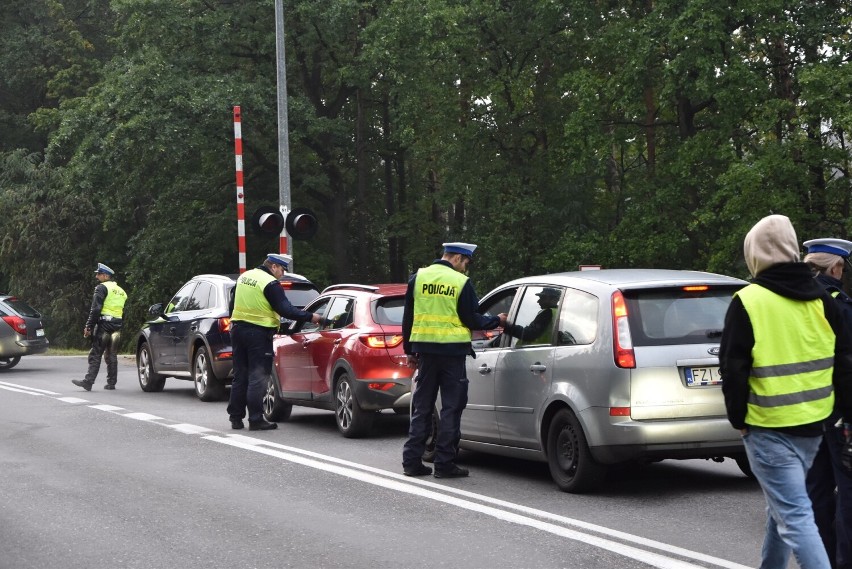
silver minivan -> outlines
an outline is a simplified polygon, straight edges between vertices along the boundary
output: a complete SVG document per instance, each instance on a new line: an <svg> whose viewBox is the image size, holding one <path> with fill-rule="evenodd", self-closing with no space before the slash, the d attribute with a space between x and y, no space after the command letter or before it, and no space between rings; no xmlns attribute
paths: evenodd
<svg viewBox="0 0 852 569"><path fill-rule="evenodd" d="M572 272L517 279L494 289L481 300L480 311L488 314L509 313L507 328L493 338L474 332L474 357L468 358L469 398L462 419L460 448L548 462L554 482L565 492L591 491L602 482L607 466L634 461L698 458L735 460L744 474L751 475L739 433L727 422L719 371L718 352L725 314L734 292L747 284L744 280L703 272L649 269L616 269Z"/></svg>

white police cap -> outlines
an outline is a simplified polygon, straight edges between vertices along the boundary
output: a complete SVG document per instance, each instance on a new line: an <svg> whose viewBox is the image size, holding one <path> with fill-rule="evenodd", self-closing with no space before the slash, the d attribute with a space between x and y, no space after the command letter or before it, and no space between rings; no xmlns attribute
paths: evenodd
<svg viewBox="0 0 852 569"><path fill-rule="evenodd" d="M267 256L267 260L285 267L285 269L289 269L289 267L292 262L292 256L285 254L281 254L269 253Z"/></svg>
<svg viewBox="0 0 852 569"><path fill-rule="evenodd" d="M844 258L848 258L852 252L852 242L846 240L834 238L821 238L807 241L802 244L807 248L807 253L815 253L819 252L833 254Z"/></svg>
<svg viewBox="0 0 852 569"><path fill-rule="evenodd" d="M452 242L450 243L443 243L444 251L447 253L456 253L472 257L473 253L477 247L477 245L473 244L457 242Z"/></svg>
<svg viewBox="0 0 852 569"><path fill-rule="evenodd" d="M111 268L104 264L98 262L97 269L95 270L95 274L101 273L102 274L106 274L111 276L114 275L114 271Z"/></svg>

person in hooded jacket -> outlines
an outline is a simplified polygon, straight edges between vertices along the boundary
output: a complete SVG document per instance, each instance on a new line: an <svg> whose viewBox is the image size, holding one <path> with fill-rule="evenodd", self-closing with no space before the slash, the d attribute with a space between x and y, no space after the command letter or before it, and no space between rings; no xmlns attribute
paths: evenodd
<svg viewBox="0 0 852 569"><path fill-rule="evenodd" d="M852 407L852 342L836 304L815 279L807 265L800 262L798 242L792 222L784 215L770 215L760 220L747 234L744 241L745 261L753 278L752 283L735 293L727 312L720 348L720 368L724 381L722 386L728 418L732 426L741 431L750 466L762 489L767 505L767 521L760 568L765 569L786 569L791 552L802 569L830 569L830 562L816 525L806 486L806 476L822 440L822 423L837 407L846 415Z"/></svg>
<svg viewBox="0 0 852 569"><path fill-rule="evenodd" d="M823 439L807 477L807 489L812 502L816 523L832 565L832 569L852 569L852 474L842 465L842 453L847 441L848 430L838 409L823 422ZM804 261L812 271L817 281L835 301L843 316L847 329L852 331L852 298L844 292L841 279L852 248L852 242L842 239L823 238L806 241L804 245L807 251Z"/></svg>

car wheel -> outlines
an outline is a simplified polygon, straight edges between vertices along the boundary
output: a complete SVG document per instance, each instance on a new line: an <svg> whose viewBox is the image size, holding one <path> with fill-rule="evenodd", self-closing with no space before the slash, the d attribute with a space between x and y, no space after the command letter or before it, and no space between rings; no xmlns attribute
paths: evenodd
<svg viewBox="0 0 852 569"><path fill-rule="evenodd" d="M205 346L200 346L197 350L193 359L193 363L192 372L196 395L202 401L208 402L213 401L218 401L222 399L225 391L224 386L216 377L213 372L208 351Z"/></svg>
<svg viewBox="0 0 852 569"><path fill-rule="evenodd" d="M16 356L14 357L10 357L0 358L0 370L4 370L13 368L15 366L20 362L21 356Z"/></svg>
<svg viewBox="0 0 852 569"><path fill-rule="evenodd" d="M742 454L733 457L737 465L745 476L751 479L756 479L756 478L750 466L748 458L746 454Z"/></svg>
<svg viewBox="0 0 852 569"><path fill-rule="evenodd" d="M263 400L263 404L264 418L269 422L280 422L287 421L290 417L292 410L292 404L288 403L281 399L278 389L278 382L277 373L273 365L273 369L267 383L267 388Z"/></svg>
<svg viewBox="0 0 852 569"><path fill-rule="evenodd" d="M337 426L342 435L347 438L355 438L364 435L372 426L375 413L362 410L355 398L349 375L345 373L338 378L335 389L335 413Z"/></svg>
<svg viewBox="0 0 852 569"><path fill-rule="evenodd" d="M138 378L141 389L145 392L159 392L163 390L166 377L153 371L152 358L149 346L147 342L143 342L139 347L137 354L137 366Z"/></svg>
<svg viewBox="0 0 852 569"><path fill-rule="evenodd" d="M570 409L562 409L556 413L549 427L546 444L548 464L553 479L562 491L574 493L579 493L593 489L600 484L606 469L601 465L595 462L591 455L586 439L578 420Z"/></svg>

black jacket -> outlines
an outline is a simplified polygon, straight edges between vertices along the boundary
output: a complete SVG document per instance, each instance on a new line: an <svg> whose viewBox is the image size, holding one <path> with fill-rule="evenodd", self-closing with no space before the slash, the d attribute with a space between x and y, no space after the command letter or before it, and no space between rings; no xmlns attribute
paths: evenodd
<svg viewBox="0 0 852 569"><path fill-rule="evenodd" d="M825 315L835 334L834 384L837 409L847 418L852 418L852 336L845 324L838 306L813 276L809 268L803 263L780 263L761 272L753 282L787 298L802 300L822 299ZM734 297L727 311L720 349L720 367L723 379L722 389L724 394L728 419L734 428L741 429L746 427L745 421L749 391L748 378L751 370L754 341L753 328L745 308L738 297ZM821 420L810 424L777 429L790 434L804 436L817 436L822 434ZM784 333L795 333L795 330L785 330Z"/></svg>

